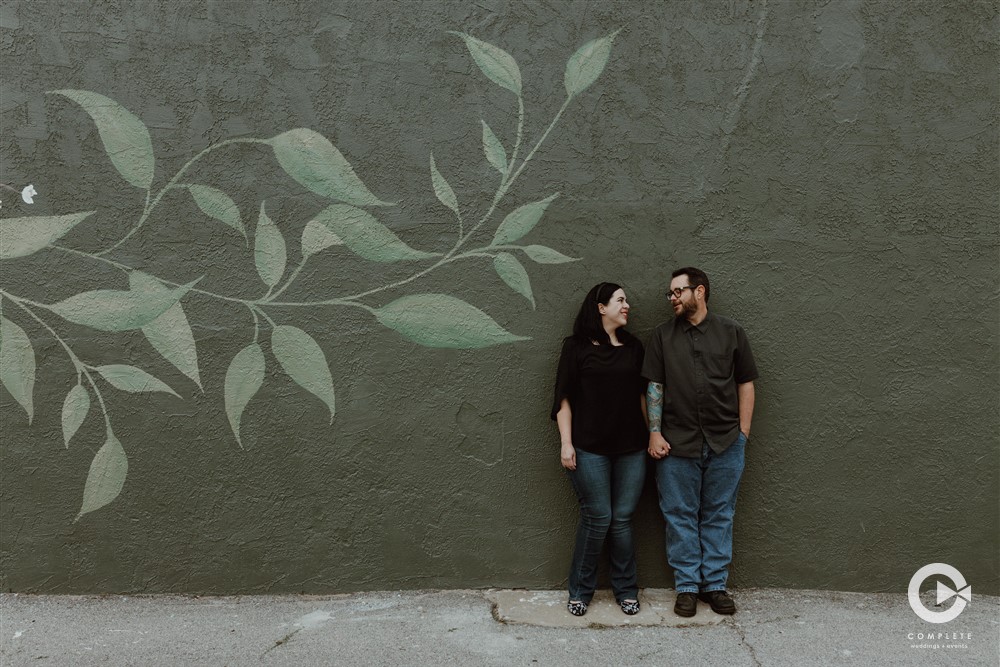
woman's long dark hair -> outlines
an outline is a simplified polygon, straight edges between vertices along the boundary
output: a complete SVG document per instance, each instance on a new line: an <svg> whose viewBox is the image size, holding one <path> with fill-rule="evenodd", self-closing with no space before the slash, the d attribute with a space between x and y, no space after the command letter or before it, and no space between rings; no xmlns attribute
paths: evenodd
<svg viewBox="0 0 1000 667"><path fill-rule="evenodd" d="M589 343L596 340L599 344L611 344L610 337L603 327L601 315L598 309L599 304L606 305L617 290L622 289L620 285L610 282L602 282L592 288L587 294L574 321L573 332L573 337L580 342ZM631 335L623 328L619 328L616 334L620 342L625 343Z"/></svg>

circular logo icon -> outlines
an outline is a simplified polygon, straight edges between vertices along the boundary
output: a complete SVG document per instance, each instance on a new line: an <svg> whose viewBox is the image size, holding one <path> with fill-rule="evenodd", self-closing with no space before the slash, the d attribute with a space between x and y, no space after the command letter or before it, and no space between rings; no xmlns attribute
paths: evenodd
<svg viewBox="0 0 1000 667"><path fill-rule="evenodd" d="M910 605L916 615L926 622L939 624L952 621L964 611L966 604L972 600L971 587L966 581L964 577L956 568L944 563L933 563L920 568L911 578L908 589L908 597ZM920 586L928 578L935 575L946 577L952 582L953 589L940 581L937 582L936 597L936 604L940 605L951 598L955 598L955 602L950 608L939 612L930 610L926 608L920 598Z"/></svg>

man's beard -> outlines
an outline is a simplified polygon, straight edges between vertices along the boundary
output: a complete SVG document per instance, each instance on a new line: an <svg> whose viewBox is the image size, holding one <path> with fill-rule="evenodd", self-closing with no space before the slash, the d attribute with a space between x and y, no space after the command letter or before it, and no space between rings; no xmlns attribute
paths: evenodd
<svg viewBox="0 0 1000 667"><path fill-rule="evenodd" d="M681 309L678 313L675 309L675 317L687 319L697 313L698 308L696 302L688 302L680 301Z"/></svg>

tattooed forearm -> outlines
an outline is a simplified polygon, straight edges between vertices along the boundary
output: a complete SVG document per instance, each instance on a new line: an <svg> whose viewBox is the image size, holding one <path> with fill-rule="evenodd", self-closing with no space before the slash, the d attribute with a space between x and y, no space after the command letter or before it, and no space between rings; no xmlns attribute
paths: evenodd
<svg viewBox="0 0 1000 667"><path fill-rule="evenodd" d="M663 402L664 388L664 384L653 382L649 382L647 387L646 396L647 412L649 428L650 432L660 432Z"/></svg>

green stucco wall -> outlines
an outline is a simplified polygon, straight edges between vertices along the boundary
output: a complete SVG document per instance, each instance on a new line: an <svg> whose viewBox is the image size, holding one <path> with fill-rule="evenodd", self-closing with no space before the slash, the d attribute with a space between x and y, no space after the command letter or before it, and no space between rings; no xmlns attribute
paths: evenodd
<svg viewBox="0 0 1000 667"><path fill-rule="evenodd" d="M632 331L644 338L668 313L662 294L672 268L694 263L712 277L712 307L746 326L761 369L753 434L737 512L733 585L901 592L916 569L936 560L956 566L978 592L1000 593L998 473L998 14L993 2L410 2L91 2L5 2L0 9L0 143L3 191L0 278L4 324L0 501L0 588L28 592L311 593L433 587L556 587L563 586L575 527L576 503L558 463L558 434L547 413L559 344L586 289L603 279L624 283L633 306ZM650 484L638 515L641 586L668 586L661 523ZM30 206L17 193L30 183L38 193Z"/></svg>

